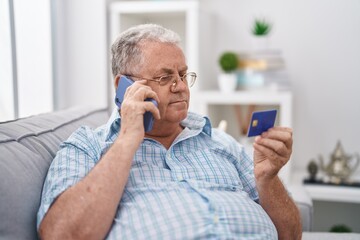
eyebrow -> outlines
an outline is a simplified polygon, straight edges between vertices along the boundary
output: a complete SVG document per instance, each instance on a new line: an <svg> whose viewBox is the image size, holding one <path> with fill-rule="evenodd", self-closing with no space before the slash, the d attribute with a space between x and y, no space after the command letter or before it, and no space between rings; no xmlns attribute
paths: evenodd
<svg viewBox="0 0 360 240"><path fill-rule="evenodd" d="M164 73L167 74L173 74L174 72L174 70L169 68L161 68L160 70L156 71L156 74L154 75L160 75ZM186 66L182 68L181 67L180 72L182 72L188 70L188 66Z"/></svg>

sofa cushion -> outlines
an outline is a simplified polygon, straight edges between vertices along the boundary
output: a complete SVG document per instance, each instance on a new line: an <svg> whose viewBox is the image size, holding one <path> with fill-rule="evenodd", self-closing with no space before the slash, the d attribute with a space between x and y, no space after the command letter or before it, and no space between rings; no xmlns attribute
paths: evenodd
<svg viewBox="0 0 360 240"><path fill-rule="evenodd" d="M44 114L2 123L0 123L0 220L0 239L37 239L36 224L36 217L39 206L43 182L50 164L56 153L59 148L59 144L70 136L70 134L82 125L87 125L93 127L99 126L107 121L108 113L106 109L99 109L80 107Z"/></svg>

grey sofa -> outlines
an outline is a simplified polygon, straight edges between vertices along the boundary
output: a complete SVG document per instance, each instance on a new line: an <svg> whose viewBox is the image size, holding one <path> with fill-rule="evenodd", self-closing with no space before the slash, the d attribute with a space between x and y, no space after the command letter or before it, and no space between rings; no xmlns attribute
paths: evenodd
<svg viewBox="0 0 360 240"><path fill-rule="evenodd" d="M108 112L104 109L82 108L74 108L63 111L45 114L3 123L0 123L0 239L18 240L27 239L37 239L36 224L36 216L39 205L43 182L50 164L56 153L61 142L68 138L70 134L82 125L86 125L95 127L106 122L108 117Z"/></svg>
<svg viewBox="0 0 360 240"><path fill-rule="evenodd" d="M98 126L106 122L108 118L108 114L106 109L97 109L80 107L31 117L3 123L0 123L0 235L0 239L18 240L21 239L37 239L36 224L36 216L39 204L43 182L49 166L57 151L60 143L69 137L68 136L81 125L87 125L93 127ZM303 230L308 231L311 229L312 221L312 202L302 190L289 188L302 214Z"/></svg>

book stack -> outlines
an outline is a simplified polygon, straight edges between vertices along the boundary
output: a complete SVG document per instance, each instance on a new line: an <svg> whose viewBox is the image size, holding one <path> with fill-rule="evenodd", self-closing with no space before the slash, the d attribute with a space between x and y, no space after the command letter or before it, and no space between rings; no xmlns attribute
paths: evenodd
<svg viewBox="0 0 360 240"><path fill-rule="evenodd" d="M238 54L239 61L238 72L239 87L242 89L249 89L270 88L275 90L284 89L288 89L290 86L288 75L286 69L286 65L280 50L266 49L268 50L262 50L250 52L243 52Z"/></svg>

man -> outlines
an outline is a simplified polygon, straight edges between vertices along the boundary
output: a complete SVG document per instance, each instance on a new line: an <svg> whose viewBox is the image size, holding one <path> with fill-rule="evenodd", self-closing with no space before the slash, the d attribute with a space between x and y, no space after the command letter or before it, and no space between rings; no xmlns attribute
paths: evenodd
<svg viewBox="0 0 360 240"><path fill-rule="evenodd" d="M156 25L148 24L132 28L122 33L112 46L112 67L116 88L123 75L135 81L127 90L120 110L115 109L107 124L95 130L85 127L80 128L64 143L50 167L44 186L41 204L38 215L39 237L46 239L242 239L301 239L301 228L298 211L276 174L289 159L292 147L292 129L277 127L273 128L255 139L253 162L233 138L218 130L212 129L208 119L188 111L189 101L189 88L196 79L196 74L188 71L183 53L179 46L179 37L173 32ZM152 131L144 132L143 117L146 111L150 111L155 119ZM158 107L151 102L143 100L149 98L156 100Z"/></svg>

